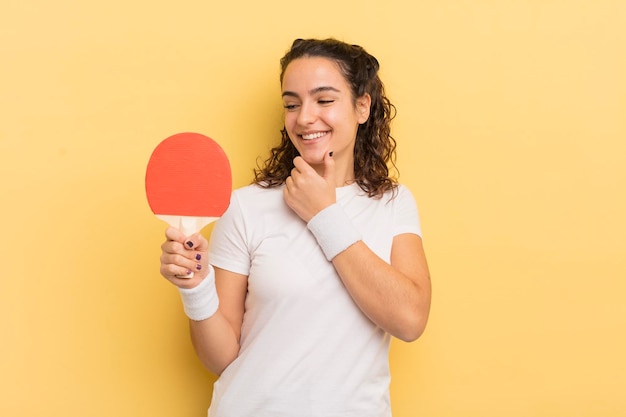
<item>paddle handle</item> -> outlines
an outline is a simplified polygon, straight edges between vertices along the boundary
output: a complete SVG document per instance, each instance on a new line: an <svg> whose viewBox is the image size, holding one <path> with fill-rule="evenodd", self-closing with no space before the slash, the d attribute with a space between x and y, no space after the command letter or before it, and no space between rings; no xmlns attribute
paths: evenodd
<svg viewBox="0 0 626 417"><path fill-rule="evenodd" d="M176 228L182 232L185 236L189 236L200 231L209 224L218 219L218 217L206 217L186 216L164 215L157 214L156 217L166 222L171 226ZM177 275L178 278L185 278L189 279L194 277L194 271L187 275Z"/></svg>

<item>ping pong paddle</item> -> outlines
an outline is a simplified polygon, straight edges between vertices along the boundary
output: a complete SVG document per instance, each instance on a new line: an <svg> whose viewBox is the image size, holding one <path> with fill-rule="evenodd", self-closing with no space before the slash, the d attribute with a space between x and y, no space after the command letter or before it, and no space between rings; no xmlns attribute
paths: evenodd
<svg viewBox="0 0 626 417"><path fill-rule="evenodd" d="M198 133L187 132L175 134L165 139L154 149L147 166L145 181L146 194L149 205L156 217L166 222L188 236L199 231L204 227L219 218L228 209L232 188L232 179L229 161L224 151L213 139ZM188 278L194 277L192 273L183 277Z"/></svg>

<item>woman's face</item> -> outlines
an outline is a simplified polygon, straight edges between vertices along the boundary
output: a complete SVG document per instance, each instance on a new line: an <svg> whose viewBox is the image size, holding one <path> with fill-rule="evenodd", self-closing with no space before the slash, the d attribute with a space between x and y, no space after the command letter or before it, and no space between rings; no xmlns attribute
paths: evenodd
<svg viewBox="0 0 626 417"><path fill-rule="evenodd" d="M283 75L282 96L285 109L285 126L291 141L305 161L315 167L321 165L325 154L332 151L336 167L340 164L352 170L354 158L354 148L358 126L369 118L370 98L368 94L354 100L348 83L335 62L326 58L318 57L302 57L289 63Z"/></svg>

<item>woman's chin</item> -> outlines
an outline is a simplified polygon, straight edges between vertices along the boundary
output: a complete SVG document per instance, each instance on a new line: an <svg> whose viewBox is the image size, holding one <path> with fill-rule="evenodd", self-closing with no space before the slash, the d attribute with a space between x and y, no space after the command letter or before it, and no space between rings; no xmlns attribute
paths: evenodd
<svg viewBox="0 0 626 417"><path fill-rule="evenodd" d="M325 152L309 152L301 154L301 155L305 162L312 166L315 165L319 165L323 164Z"/></svg>

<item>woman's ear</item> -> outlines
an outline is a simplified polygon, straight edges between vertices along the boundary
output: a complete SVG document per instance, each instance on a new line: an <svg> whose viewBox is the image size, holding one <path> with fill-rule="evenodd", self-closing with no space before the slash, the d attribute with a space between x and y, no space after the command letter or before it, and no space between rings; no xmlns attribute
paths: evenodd
<svg viewBox="0 0 626 417"><path fill-rule="evenodd" d="M366 93L356 99L356 106L358 123L361 124L365 123L369 118L371 106L371 96L367 93Z"/></svg>

